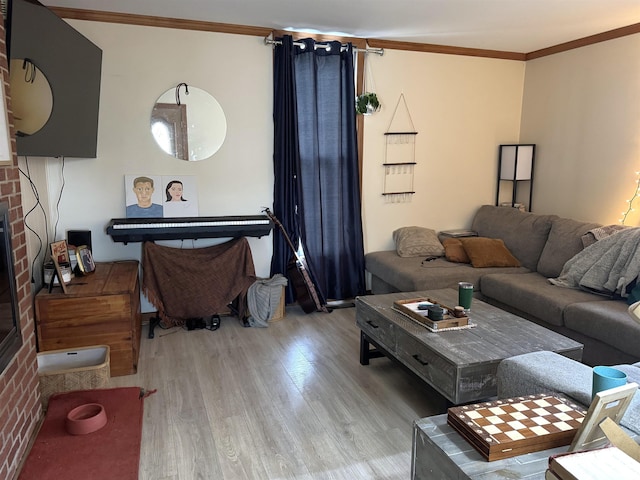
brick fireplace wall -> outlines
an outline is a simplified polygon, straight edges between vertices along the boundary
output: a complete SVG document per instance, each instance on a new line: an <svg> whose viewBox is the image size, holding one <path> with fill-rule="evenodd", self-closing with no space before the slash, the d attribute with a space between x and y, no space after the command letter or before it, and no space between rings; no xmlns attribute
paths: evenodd
<svg viewBox="0 0 640 480"><path fill-rule="evenodd" d="M0 375L0 479L10 479L14 477L26 452L33 434L42 416L38 393L38 382L36 352L35 325L26 240L21 201L19 172L17 164L15 137L12 128L12 166L0 166L0 200L9 204L16 289L18 298L18 312L23 345L6 368ZM0 21L0 69L10 111L10 99L8 67L4 28Z"/></svg>

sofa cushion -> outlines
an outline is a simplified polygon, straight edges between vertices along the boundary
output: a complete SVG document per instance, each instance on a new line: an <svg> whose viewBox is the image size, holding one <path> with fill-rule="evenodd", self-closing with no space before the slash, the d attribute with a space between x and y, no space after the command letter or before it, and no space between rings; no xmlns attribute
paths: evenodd
<svg viewBox="0 0 640 480"><path fill-rule="evenodd" d="M553 219L547 241L544 247L537 266L537 272L548 278L554 278L559 276L565 263L579 252L583 250L582 236L591 229L601 226L596 223L590 223L557 217Z"/></svg>
<svg viewBox="0 0 640 480"><path fill-rule="evenodd" d="M601 296L599 301L593 302L570 304L566 309L564 317L566 327L612 346L625 353L635 358L640 358L640 346L637 341L640 336L640 323L636 322L628 313L628 306L624 300L603 300Z"/></svg>
<svg viewBox="0 0 640 480"><path fill-rule="evenodd" d="M544 215L522 212L515 208L484 205L479 208L474 217L471 228L478 232L478 236L502 239L509 250L520 262L523 266L531 271L535 270L549 233L552 219L558 217L554 215Z"/></svg>
<svg viewBox="0 0 640 480"><path fill-rule="evenodd" d="M427 228L415 226L410 227L403 227L398 229L393 232L393 238L396 245L397 254L402 257L444 256L444 248L437 236L435 230Z"/></svg>
<svg viewBox="0 0 640 480"><path fill-rule="evenodd" d="M442 242L445 249L445 257L448 261L456 263L471 263L471 262L460 239L456 238L445 238Z"/></svg>
<svg viewBox="0 0 640 480"><path fill-rule="evenodd" d="M556 393L568 396L585 406L591 404L592 380L592 368L588 366L554 352L546 351L537 351L507 358L498 364L496 377L498 398L507 398L542 393Z"/></svg>
<svg viewBox="0 0 640 480"><path fill-rule="evenodd" d="M506 272L511 273L525 273L530 271L522 267L514 268L491 267L482 269L475 268L468 264L447 262L444 258L439 258L433 261L424 262L417 258L399 257L395 251L379 251L365 254L365 267L367 271L383 280L398 291L406 292L447 288L457 288L457 283L463 281L473 283L478 288L481 276L490 273Z"/></svg>
<svg viewBox="0 0 640 480"><path fill-rule="evenodd" d="M488 274L482 277L480 288L483 295L553 325L560 326L565 325L564 312L567 306L579 302L599 302L603 297L585 291L560 287L550 284L546 278L536 273L530 273L519 275L508 275L502 274Z"/></svg>
<svg viewBox="0 0 640 480"><path fill-rule="evenodd" d="M460 239L466 253L474 268L499 267L517 267L521 266L519 261L509 252L502 239L494 238L474 237Z"/></svg>

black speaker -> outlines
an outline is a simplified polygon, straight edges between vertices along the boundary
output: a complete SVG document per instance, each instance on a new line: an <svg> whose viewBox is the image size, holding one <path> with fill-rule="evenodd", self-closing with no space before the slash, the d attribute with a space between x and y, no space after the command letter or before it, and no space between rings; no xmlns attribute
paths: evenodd
<svg viewBox="0 0 640 480"><path fill-rule="evenodd" d="M77 246L86 245L89 249L89 250L93 251L91 241L91 230L67 230L67 243L70 245Z"/></svg>

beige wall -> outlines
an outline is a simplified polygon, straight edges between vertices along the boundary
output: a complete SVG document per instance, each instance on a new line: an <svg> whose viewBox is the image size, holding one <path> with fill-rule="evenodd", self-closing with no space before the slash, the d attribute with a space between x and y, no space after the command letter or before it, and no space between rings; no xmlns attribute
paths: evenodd
<svg viewBox="0 0 640 480"><path fill-rule="evenodd" d="M637 34L527 62L524 94L521 140L538 144L534 192L534 210L584 220L596 221L605 224L616 223L627 208L626 200L632 196L636 186L635 172L640 170L640 35ZM637 214L629 217L626 225L639 225L640 218ZM635 208L640 209L636 201Z"/></svg>
<svg viewBox="0 0 640 480"><path fill-rule="evenodd" d="M378 113L365 118L363 190L363 208L366 252L393 248L392 231L402 226L413 225L429 227L438 230L470 226L472 216L478 205L495 203L498 144L518 142L525 66L523 62L462 56L388 50L382 56L372 55L367 57L367 84L371 85L371 78L383 107ZM385 132L401 130L411 122L416 129L414 187L416 192L408 203L389 203L383 195L385 151ZM408 107L399 101L402 94Z"/></svg>

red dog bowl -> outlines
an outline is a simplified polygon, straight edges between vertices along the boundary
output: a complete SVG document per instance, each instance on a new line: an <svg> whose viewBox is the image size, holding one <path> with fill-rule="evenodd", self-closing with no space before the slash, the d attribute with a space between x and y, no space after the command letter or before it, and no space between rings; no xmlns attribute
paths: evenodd
<svg viewBox="0 0 640 480"><path fill-rule="evenodd" d="M107 416L103 405L95 403L81 405L73 409L67 414L66 421L66 429L69 434L76 435L82 435L94 432L105 426L107 422Z"/></svg>

